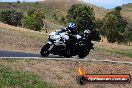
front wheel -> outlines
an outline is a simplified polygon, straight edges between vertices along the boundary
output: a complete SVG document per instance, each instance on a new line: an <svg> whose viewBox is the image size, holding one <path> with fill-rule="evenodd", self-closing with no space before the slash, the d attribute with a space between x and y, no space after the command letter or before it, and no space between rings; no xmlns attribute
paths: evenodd
<svg viewBox="0 0 132 88"><path fill-rule="evenodd" d="M48 50L50 47L49 43L46 43L42 48L40 52L40 54L44 57L48 56L50 53L50 51Z"/></svg>

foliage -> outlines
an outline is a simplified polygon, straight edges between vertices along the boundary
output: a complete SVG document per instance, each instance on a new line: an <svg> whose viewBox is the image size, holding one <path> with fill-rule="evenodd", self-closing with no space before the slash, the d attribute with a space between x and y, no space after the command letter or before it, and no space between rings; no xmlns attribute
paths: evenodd
<svg viewBox="0 0 132 88"><path fill-rule="evenodd" d="M44 20L45 19L44 14L42 11L36 10L32 10L27 13L29 15L23 19L24 28L25 27L36 31L40 31L44 25L43 19Z"/></svg>
<svg viewBox="0 0 132 88"><path fill-rule="evenodd" d="M18 0L17 3L19 4L22 3Z"/></svg>
<svg viewBox="0 0 132 88"><path fill-rule="evenodd" d="M10 7L12 4L11 2L8 3Z"/></svg>
<svg viewBox="0 0 132 88"><path fill-rule="evenodd" d="M99 19L98 18L95 22L95 29L93 31L94 37L93 35L93 40L96 41L100 41L101 40L100 33L101 35L100 31L101 32L100 30L102 29L103 21Z"/></svg>
<svg viewBox="0 0 132 88"><path fill-rule="evenodd" d="M38 4L40 3L36 1L36 4Z"/></svg>
<svg viewBox="0 0 132 88"><path fill-rule="evenodd" d="M129 45L132 41L132 31L131 27L127 26L126 30L125 28L125 33L124 34L126 42L124 43L129 43Z"/></svg>
<svg viewBox="0 0 132 88"><path fill-rule="evenodd" d="M23 13L21 12L19 12L15 10L5 10L7 11L2 11L0 14L0 20L5 23L10 25L17 26L21 26L22 24L21 19L22 21L23 15Z"/></svg>
<svg viewBox="0 0 132 88"><path fill-rule="evenodd" d="M93 33L92 40L95 41L100 41L101 39L100 35L100 31L96 29L95 29L91 32L93 32L92 35Z"/></svg>
<svg viewBox="0 0 132 88"><path fill-rule="evenodd" d="M100 34L99 30L94 29L96 28L95 22L96 23L95 19L95 15L93 11L93 8L92 7L81 4L74 4L76 5L72 5L70 9L68 11L67 17L69 22L75 22L77 26L77 28L80 33L87 29L88 29L92 31L92 40L96 41L100 41L101 37L100 39Z"/></svg>
<svg viewBox="0 0 132 88"><path fill-rule="evenodd" d="M128 42L132 42L132 31L131 31L127 33L126 36Z"/></svg>
<svg viewBox="0 0 132 88"><path fill-rule="evenodd" d="M114 10L106 14L106 15L103 21L104 23L103 22L103 27L101 31L102 35L106 36L108 41L108 42L112 43L117 42L119 43L124 42L126 41L124 36L126 25L127 27L127 21L122 17L120 13L121 9L120 7L116 7Z"/></svg>
<svg viewBox="0 0 132 88"><path fill-rule="evenodd" d="M93 30L95 27L95 15L93 11L93 8L89 7L91 6L87 6L82 4L74 4L76 5L72 5L70 9L68 11L67 17L69 22L71 22L71 21L76 23L77 27L79 30L80 31L82 31L86 29Z"/></svg>
<svg viewBox="0 0 132 88"><path fill-rule="evenodd" d="M102 28L103 22L103 20L98 19L96 20L96 24L95 28L99 30L99 32Z"/></svg>

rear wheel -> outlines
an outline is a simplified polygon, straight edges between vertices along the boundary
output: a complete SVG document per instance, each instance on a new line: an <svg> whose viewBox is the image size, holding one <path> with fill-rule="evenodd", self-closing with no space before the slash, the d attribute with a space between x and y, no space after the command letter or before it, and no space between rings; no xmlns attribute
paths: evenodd
<svg viewBox="0 0 132 88"><path fill-rule="evenodd" d="M81 58L85 58L88 54L79 54L78 57Z"/></svg>
<svg viewBox="0 0 132 88"><path fill-rule="evenodd" d="M48 56L50 53L50 51L48 50L50 47L50 46L47 42L42 48L40 52L40 54L44 57Z"/></svg>
<svg viewBox="0 0 132 88"><path fill-rule="evenodd" d="M80 52L78 56L80 58L84 58L89 54L90 50L87 51L81 52Z"/></svg>
<svg viewBox="0 0 132 88"><path fill-rule="evenodd" d="M70 50L66 50L68 51L65 51L64 57L69 58L72 56Z"/></svg>

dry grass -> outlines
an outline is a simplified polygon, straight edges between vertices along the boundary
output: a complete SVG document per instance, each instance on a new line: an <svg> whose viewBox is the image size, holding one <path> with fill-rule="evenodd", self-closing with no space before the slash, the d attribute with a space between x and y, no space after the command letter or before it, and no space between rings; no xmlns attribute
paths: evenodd
<svg viewBox="0 0 132 88"><path fill-rule="evenodd" d="M77 70L79 66L84 66L84 67L87 71L88 74L112 74L128 74L132 75L132 65L126 64L111 63L101 62L82 61L78 62L80 61L64 60L18 60L12 59L8 60L1 59L0 62L0 64L5 66L10 67L13 69L21 71L32 72L40 76L40 77L48 82L53 83L51 84L58 86L56 87L65 88L99 88L130 88L132 87L132 83L130 84L89 84L82 86L78 85L76 82L76 76L78 75Z"/></svg>
<svg viewBox="0 0 132 88"><path fill-rule="evenodd" d="M130 20L132 19L132 3L128 3L130 4L124 5L122 7L122 11L121 11L123 15L124 16Z"/></svg>
<svg viewBox="0 0 132 88"><path fill-rule="evenodd" d="M123 44L119 44L113 43L115 44L103 42L95 42L93 43L97 46L96 47L106 48L111 49L124 49L124 50L128 49L132 49L132 46L128 46Z"/></svg>
<svg viewBox="0 0 132 88"><path fill-rule="evenodd" d="M22 51L31 52L35 52L39 51L42 45L46 42L47 36L48 34L43 33L45 32L38 32L27 29L16 27L1 23L0 24L0 49L3 50L13 50L11 51L15 50Z"/></svg>
<svg viewBox="0 0 132 88"><path fill-rule="evenodd" d="M116 61L132 61L132 46L127 46L122 44L118 45L120 44L113 44L101 42L93 42L94 44L95 50L91 52L90 51L90 55L88 55L95 59L112 60L111 61L113 60Z"/></svg>

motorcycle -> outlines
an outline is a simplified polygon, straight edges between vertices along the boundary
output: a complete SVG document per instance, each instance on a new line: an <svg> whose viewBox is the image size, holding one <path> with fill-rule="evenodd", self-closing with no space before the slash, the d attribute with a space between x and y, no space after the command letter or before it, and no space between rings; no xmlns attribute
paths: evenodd
<svg viewBox="0 0 132 88"><path fill-rule="evenodd" d="M70 39L68 34L64 33L61 29L56 30L55 32L51 32L49 35L48 41L41 49L40 54L45 57L46 57L50 54L52 54L67 57L65 58L70 58L70 57L78 55L79 58L83 58L87 56L92 48L94 50L93 46L94 44L90 42L89 44L88 40L89 40L87 36L86 37L86 33L84 37L84 33L83 35L72 35L75 37L76 41L77 42L73 43L75 45L73 45L69 48L67 50L67 43L69 40ZM87 31L86 29L85 31Z"/></svg>

